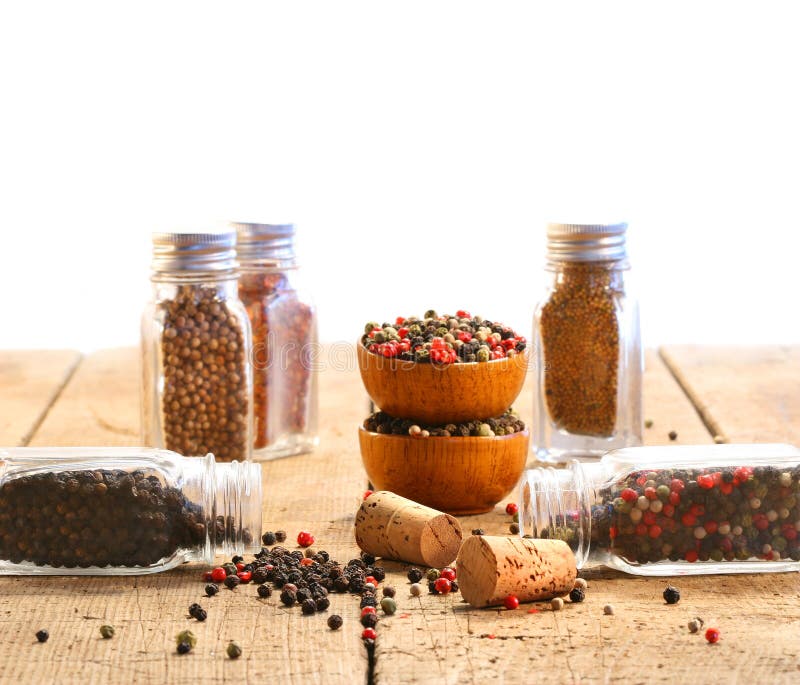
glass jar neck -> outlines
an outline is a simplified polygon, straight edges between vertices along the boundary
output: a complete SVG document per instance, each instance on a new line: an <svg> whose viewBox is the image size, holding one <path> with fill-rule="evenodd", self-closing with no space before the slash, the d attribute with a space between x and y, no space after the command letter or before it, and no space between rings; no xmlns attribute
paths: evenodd
<svg viewBox="0 0 800 685"><path fill-rule="evenodd" d="M545 267L548 271L554 272L567 271L595 271L599 272L604 271L625 271L631 268L627 255L617 259L593 259L573 260L560 258L552 255L548 255L546 260Z"/></svg>
<svg viewBox="0 0 800 685"><path fill-rule="evenodd" d="M206 533L205 543L193 551L192 560L211 563L216 555L230 556L251 553L260 550L262 485L260 464L250 462L237 462L217 463L210 453L204 458L186 458L191 464L186 468L196 470L196 475L199 479L200 501L206 514Z"/></svg>
<svg viewBox="0 0 800 685"><path fill-rule="evenodd" d="M152 271L150 279L152 283L157 284L161 283L194 285L192 284L220 284L235 283L239 275L239 269L234 269L218 272L200 272L178 271Z"/></svg>
<svg viewBox="0 0 800 685"><path fill-rule="evenodd" d="M592 505L597 485L602 479L603 469L602 463L585 464L574 461L565 469L537 468L526 471L520 483L520 497L521 507L519 523L521 535L527 535L536 538L552 538L565 540L575 554L577 567L581 568L589 558L592 541Z"/></svg>
<svg viewBox="0 0 800 685"><path fill-rule="evenodd" d="M298 269L298 265L295 254L291 253L277 256L273 256L253 258L240 258L240 269L243 273L262 272L276 272L294 270Z"/></svg>

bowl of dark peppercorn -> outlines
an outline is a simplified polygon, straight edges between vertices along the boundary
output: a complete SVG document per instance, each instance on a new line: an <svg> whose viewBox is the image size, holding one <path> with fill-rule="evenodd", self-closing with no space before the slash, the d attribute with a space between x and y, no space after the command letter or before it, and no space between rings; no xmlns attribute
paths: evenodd
<svg viewBox="0 0 800 685"><path fill-rule="evenodd" d="M529 432L516 415L508 413L494 419L436 426L421 426L408 420L391 418L381 411L367 419L358 432L363 464L374 489L390 491L430 507L455 515L477 514L489 511L513 489L525 468L529 443Z"/></svg>
<svg viewBox="0 0 800 685"><path fill-rule="evenodd" d="M478 417L497 416L510 407L522 389L527 369L528 358L526 341L509 327L460 311L454 316L440 316L429 310L422 319L398 317L394 325L369 322L357 345L357 356L362 379L367 392L377 406L393 416L436 424L465 421Z"/></svg>

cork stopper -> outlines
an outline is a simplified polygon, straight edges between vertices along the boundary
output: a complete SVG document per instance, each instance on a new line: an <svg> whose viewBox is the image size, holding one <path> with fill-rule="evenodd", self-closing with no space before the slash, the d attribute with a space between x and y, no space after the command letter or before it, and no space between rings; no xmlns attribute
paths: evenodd
<svg viewBox="0 0 800 685"><path fill-rule="evenodd" d="M549 539L526 539L513 537L472 536L465 541L458 554L457 569L461 594L466 601L476 608L501 605L507 595L514 594L522 602L548 599L569 593L573 587L577 573L575 558L568 545L564 541Z"/></svg>
<svg viewBox="0 0 800 685"><path fill-rule="evenodd" d="M459 523L453 516L425 506L387 491L376 491L363 501L356 516L355 525L356 542L363 551L380 557L438 568L452 563L458 552L463 537Z"/></svg>

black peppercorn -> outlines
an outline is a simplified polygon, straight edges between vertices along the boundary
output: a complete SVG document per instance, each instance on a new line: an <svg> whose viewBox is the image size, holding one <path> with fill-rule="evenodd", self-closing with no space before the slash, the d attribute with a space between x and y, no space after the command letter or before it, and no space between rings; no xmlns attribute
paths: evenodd
<svg viewBox="0 0 800 685"><path fill-rule="evenodd" d="M302 613L305 615L310 615L316 613L316 603L313 599L309 598L302 601L301 606Z"/></svg>
<svg viewBox="0 0 800 685"><path fill-rule="evenodd" d="M360 620L362 625L366 628L373 628L377 625L378 617L376 613L367 613L362 616Z"/></svg>
<svg viewBox="0 0 800 685"><path fill-rule="evenodd" d="M244 561L243 557L239 555L236 555L232 557L231 561L234 565L240 563Z"/></svg>
<svg viewBox="0 0 800 685"><path fill-rule="evenodd" d="M585 591L582 587L578 586L572 589L569 594L569 597L572 602L577 603L584 601L585 597Z"/></svg>
<svg viewBox="0 0 800 685"><path fill-rule="evenodd" d="M363 561L366 565L370 566L374 564L376 560L375 556L366 552L362 552L360 556Z"/></svg>
<svg viewBox="0 0 800 685"><path fill-rule="evenodd" d="M240 579L235 575L230 575L225 579L224 583L227 588L231 590L235 589L240 583Z"/></svg>
<svg viewBox="0 0 800 685"><path fill-rule="evenodd" d="M372 568L372 573L367 574L372 576L376 581L381 582L385 579L385 571L383 567L376 567L378 566Z"/></svg>
<svg viewBox="0 0 800 685"><path fill-rule="evenodd" d="M195 612L193 616L196 620L200 622L204 622L207 618L207 611L201 608Z"/></svg>
<svg viewBox="0 0 800 685"><path fill-rule="evenodd" d="M281 602L288 607L290 607L294 605L296 601L295 593L289 590L284 589L281 593L280 598Z"/></svg>
<svg viewBox="0 0 800 685"><path fill-rule="evenodd" d="M272 592L271 588L267 584L258 585L257 592L260 598L268 598L271 596Z"/></svg>
<svg viewBox="0 0 800 685"><path fill-rule="evenodd" d="M439 591L436 589L435 582L434 580L429 580L428 583L428 589L430 594L438 595Z"/></svg>
<svg viewBox="0 0 800 685"><path fill-rule="evenodd" d="M394 587L388 585L382 588L382 593L384 597L388 597L392 598L396 596L396 591Z"/></svg>
<svg viewBox="0 0 800 685"><path fill-rule="evenodd" d="M181 655L185 655L191 651L191 646L189 642L183 642L178 643L177 648L177 653Z"/></svg>
<svg viewBox="0 0 800 685"><path fill-rule="evenodd" d="M459 590L459 586L457 581L452 579L451 584L451 592L456 592Z"/></svg>
<svg viewBox="0 0 800 685"><path fill-rule="evenodd" d="M679 589L673 586L669 585L663 592L663 598L667 604L675 604L679 602L680 598L680 593Z"/></svg>
<svg viewBox="0 0 800 685"><path fill-rule="evenodd" d="M330 605L330 601L327 596L323 596L315 598L316 611L319 612L324 611L328 609Z"/></svg>
<svg viewBox="0 0 800 685"><path fill-rule="evenodd" d="M367 606L376 607L378 603L376 598L372 593L366 594L361 598L360 607L362 609Z"/></svg>
<svg viewBox="0 0 800 685"><path fill-rule="evenodd" d="M480 528L476 528L471 531L472 536L473 535L480 536L485 535L484 529Z"/></svg>
<svg viewBox="0 0 800 685"><path fill-rule="evenodd" d="M299 588L295 594L295 598L298 603L302 603L311 598L311 593L308 589L304 588Z"/></svg>
<svg viewBox="0 0 800 685"><path fill-rule="evenodd" d="M277 540L276 534L271 531L266 531L262 536L262 541L263 545L268 546L272 546L276 544Z"/></svg>
<svg viewBox="0 0 800 685"><path fill-rule="evenodd" d="M208 584L205 588L205 592L208 597L211 597L215 595L219 592L219 585L211 583L213 584Z"/></svg>
<svg viewBox="0 0 800 685"><path fill-rule="evenodd" d="M35 635L38 642L42 643L46 642L49 638L49 632L43 629L38 631L37 631Z"/></svg>
<svg viewBox="0 0 800 685"><path fill-rule="evenodd" d="M335 578L333 584L334 588L337 592L342 593L347 592L349 588L349 581L347 577L342 575Z"/></svg>
<svg viewBox="0 0 800 685"><path fill-rule="evenodd" d="M198 603L194 603L189 606L188 612L190 616L194 616L197 610L198 610L202 608L200 604Z"/></svg>
<svg viewBox="0 0 800 685"><path fill-rule="evenodd" d="M668 436L670 441L674 441L676 440L678 436L677 432L673 430L668 433Z"/></svg>
<svg viewBox="0 0 800 685"><path fill-rule="evenodd" d="M412 583L417 583L421 581L423 577L423 574L421 570L413 566L407 573L408 580Z"/></svg>
<svg viewBox="0 0 800 685"><path fill-rule="evenodd" d="M282 543L286 541L287 535L285 531L281 530L277 531L275 531L275 537L277 542Z"/></svg>
<svg viewBox="0 0 800 685"><path fill-rule="evenodd" d="M336 614L332 614L328 619L327 622L328 627L332 630L338 630L343 624L343 620L341 616Z"/></svg>

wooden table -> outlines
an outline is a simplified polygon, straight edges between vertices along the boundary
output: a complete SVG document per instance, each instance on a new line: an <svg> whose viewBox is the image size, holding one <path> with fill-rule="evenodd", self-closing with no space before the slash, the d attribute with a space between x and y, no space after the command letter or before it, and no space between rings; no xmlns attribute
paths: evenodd
<svg viewBox="0 0 800 685"><path fill-rule="evenodd" d="M305 617L276 600L258 600L252 584L203 600L199 567L188 566L165 574L135 578L0 577L0 682L181 683L196 685L213 682L310 683L579 683L795 683L800 681L800 574L692 577L675 581L682 591L681 604L667 607L660 597L667 580L640 578L597 568L585 572L590 584L586 602L553 613L547 605L529 605L515 611L470 609L457 595L409 597L404 565L386 562L387 582L398 587L398 614L381 620L374 655L369 655L360 640L358 600L349 595L333 595L331 610L344 616L345 625L338 633L327 629L324 616ZM645 414L654 424L646 433L646 444L665 444L670 430L678 432L677 443L711 443L715 436L732 441L784 441L800 444L800 347L721 348L671 347L648 354L645 381ZM68 351L0 352L0 445L136 445L138 441L137 355L134 349L113 349L83 357ZM264 529L312 530L321 547L343 562L357 555L351 524L367 481L360 464L355 429L366 413L366 402L350 348L323 355L321 381L321 448L314 454L264 464ZM499 505L493 513L462 520L465 530L481 526L490 534L505 534L509 519ZM723 638L713 647L685 627L692 617L717 618ZM174 634L190 626L200 638L197 650L185 657L175 655ZM200 600L210 615L203 625L186 619L186 608ZM237 662L225 658L227 640L238 639L245 653ZM105 622L117 626L116 638L102 641L98 629ZM529 417L531 396L530 380L517 406ZM51 631L49 643L36 644L33 633L42 627ZM616 606L614 616L602 615L606 603Z"/></svg>

